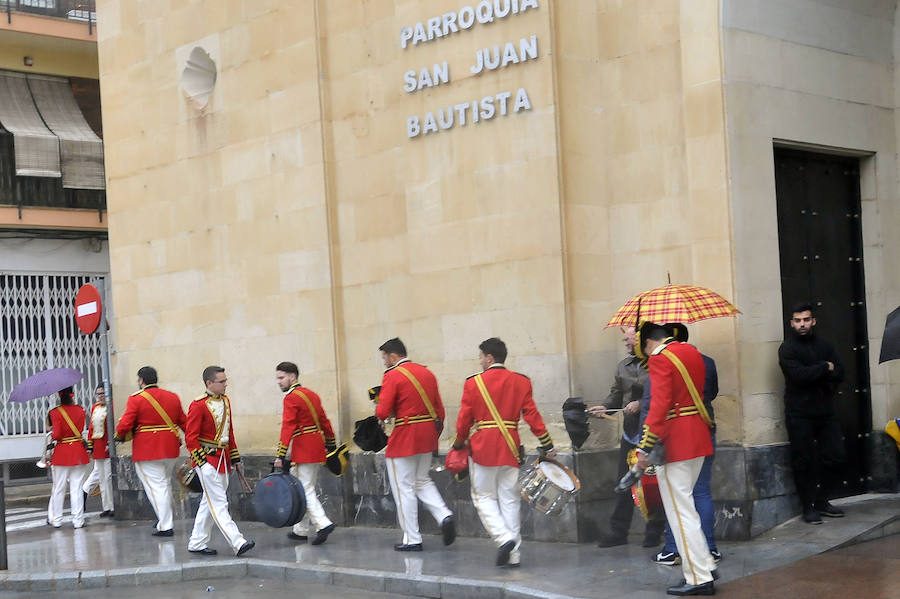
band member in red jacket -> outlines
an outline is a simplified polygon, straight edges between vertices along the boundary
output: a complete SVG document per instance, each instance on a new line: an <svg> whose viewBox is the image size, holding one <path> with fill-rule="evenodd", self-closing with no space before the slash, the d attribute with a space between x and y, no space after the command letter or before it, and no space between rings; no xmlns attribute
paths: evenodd
<svg viewBox="0 0 900 599"><path fill-rule="evenodd" d="M437 450L439 436L442 430L445 414L436 379L429 369L409 360L405 346L399 338L392 338L379 347L386 370L384 374L375 414L381 421L394 416L394 428L389 438L385 454L387 470L392 492L396 505L398 522L404 533L402 541L394 546L396 551L422 551L422 537L419 531L417 500L421 501L440 525L444 544L449 545L456 539L456 521L429 475L433 452Z"/></svg>
<svg viewBox="0 0 900 599"><path fill-rule="evenodd" d="M138 369L137 382L141 390L128 398L125 411L116 426L116 441L123 441L132 434L132 459L138 476L158 519L153 536L173 537L173 516L171 476L179 452L181 440L178 429L184 430L185 416L179 396L157 386L158 378L157 372L151 365Z"/></svg>
<svg viewBox="0 0 900 599"><path fill-rule="evenodd" d="M286 392L283 401L282 427L274 467L281 468L290 445L291 449L292 474L301 481L305 494L307 511L302 521L294 525L287 537L305 543L310 522L316 534L310 545L320 545L324 543L335 527L324 511L316 492L316 482L320 466L325 463L327 453L336 449L335 436L330 422L325 413L318 395L298 382L299 372L297 365L291 362L282 362L276 366L276 380L282 392Z"/></svg>
<svg viewBox="0 0 900 599"><path fill-rule="evenodd" d="M95 394L97 401L92 405L88 426L88 448L93 459L93 469L84 482L82 488L84 493L88 495L94 486L99 486L103 510L100 514L101 518L114 516L114 509L110 460L108 445L107 418L107 406L104 386L101 384L96 387Z"/></svg>
<svg viewBox="0 0 900 599"><path fill-rule="evenodd" d="M665 448L665 464L657 466L659 489L668 522L674 534L684 576L682 583L667 589L669 595L714 595L714 560L710 553L693 500L692 493L705 457L713 453L709 427L710 419L702 401L705 381L705 365L699 351L691 345L675 341L664 327L648 322L639 327L640 357L649 356L648 362L651 396L649 411L645 421L642 438L638 446L638 468L646 468L649 464L648 455L659 442Z"/></svg>
<svg viewBox="0 0 900 599"><path fill-rule="evenodd" d="M541 445L541 453L551 458L556 455L551 438L534 403L530 379L526 376L506 369L507 347L500 338L490 338L479 344L479 363L484 372L469 377L465 383L453 446L460 450L470 437L471 455L470 471L472 500L484 526L498 547L496 566L518 566L520 562L520 498L517 485L520 459L520 443L517 424L522 416ZM492 402L510 438L502 433L487 401Z"/></svg>
<svg viewBox="0 0 900 599"><path fill-rule="evenodd" d="M225 394L227 379L224 368L217 366L208 366L202 373L207 392L193 401L189 407L185 432L185 443L191 455L193 466L202 485L203 493L188 546L188 552L204 555L216 555L217 551L208 547L213 523L215 523L238 557L256 546L254 541L245 539L238 529L229 512L226 492L232 464L242 472L242 466L233 430L233 414L229 398Z"/></svg>
<svg viewBox="0 0 900 599"><path fill-rule="evenodd" d="M55 445L51 462L51 469L53 482L51 495L48 507L48 523L55 528L61 528L64 499L68 483L73 526L77 529L84 526L84 508L82 486L83 481L88 472L89 457L82 434L86 418L84 409L74 403L74 395L72 386L59 391L60 405L50 410L47 420L48 425L51 429L51 437Z"/></svg>

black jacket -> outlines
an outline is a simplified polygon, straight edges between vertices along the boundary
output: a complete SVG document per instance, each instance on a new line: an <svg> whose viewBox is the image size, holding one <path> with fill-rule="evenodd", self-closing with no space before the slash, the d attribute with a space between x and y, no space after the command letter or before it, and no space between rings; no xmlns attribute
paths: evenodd
<svg viewBox="0 0 900 599"><path fill-rule="evenodd" d="M813 417L830 415L834 414L834 393L837 386L844 378L844 369L836 352L830 343L812 333L803 337L792 332L779 348L779 363L785 378L785 399L786 411L789 415ZM834 365L834 370L829 372L827 364L830 360Z"/></svg>

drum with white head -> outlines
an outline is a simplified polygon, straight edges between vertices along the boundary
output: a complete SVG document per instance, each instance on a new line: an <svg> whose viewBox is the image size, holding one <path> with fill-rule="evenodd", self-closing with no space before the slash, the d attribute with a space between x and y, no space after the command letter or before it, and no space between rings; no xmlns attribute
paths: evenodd
<svg viewBox="0 0 900 599"><path fill-rule="evenodd" d="M555 516L561 514L565 506L580 490L580 482L571 470L559 462L550 458L540 457L524 476L521 482L521 495L533 508L549 516Z"/></svg>

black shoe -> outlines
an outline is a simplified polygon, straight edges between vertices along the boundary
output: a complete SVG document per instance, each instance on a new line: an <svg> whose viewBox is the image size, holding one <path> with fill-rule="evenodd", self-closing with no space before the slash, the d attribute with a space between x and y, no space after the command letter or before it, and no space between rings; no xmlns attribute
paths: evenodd
<svg viewBox="0 0 900 599"><path fill-rule="evenodd" d="M424 549L422 543L414 544L405 544L402 543L394 545L394 550L400 552L420 552Z"/></svg>
<svg viewBox="0 0 900 599"><path fill-rule="evenodd" d="M804 510L803 517L804 521L810 524L822 524L823 522L821 517L818 511L811 506L809 506Z"/></svg>
<svg viewBox="0 0 900 599"><path fill-rule="evenodd" d="M255 545L255 541L251 540L247 540L238 550L236 554L236 558L240 556L252 549Z"/></svg>
<svg viewBox="0 0 900 599"><path fill-rule="evenodd" d="M111 517L110 518L114 517L114 512L111 510L103 510L99 515L100 519L101 518Z"/></svg>
<svg viewBox="0 0 900 599"><path fill-rule="evenodd" d="M669 552L665 550L661 551L652 558L653 562L660 565L673 566L681 564L681 559L679 554L675 552Z"/></svg>
<svg viewBox="0 0 900 599"><path fill-rule="evenodd" d="M499 547L496 560L496 566L502 566L506 565L509 561L510 554L515 547L515 541L510 541L505 542Z"/></svg>
<svg viewBox="0 0 900 599"><path fill-rule="evenodd" d="M605 548L618 546L622 545L626 545L628 543L627 536L618 536L608 535L601 538L598 543L598 547Z"/></svg>
<svg viewBox="0 0 900 599"><path fill-rule="evenodd" d="M290 539L301 542L306 542L309 538L305 535L298 535L292 532L292 531L287 533L287 537Z"/></svg>
<svg viewBox="0 0 900 599"><path fill-rule="evenodd" d="M188 549L189 553L197 554L207 556L212 556L217 555L217 550L208 547L200 549L194 550Z"/></svg>
<svg viewBox="0 0 900 599"><path fill-rule="evenodd" d="M843 510L833 505L829 501L814 504L814 508L820 515L835 518L840 518L846 516Z"/></svg>
<svg viewBox="0 0 900 599"><path fill-rule="evenodd" d="M158 530L153 532L151 536L162 537L173 537L174 535L173 529L170 529L166 530Z"/></svg>
<svg viewBox="0 0 900 599"><path fill-rule="evenodd" d="M709 595L715 595L715 589L713 581L710 581L699 585L695 585L683 584L667 588L667 594L671 595L682 596Z"/></svg>
<svg viewBox="0 0 900 599"><path fill-rule="evenodd" d="M441 528L443 543L445 546L449 546L454 542L457 535L455 520L454 515L449 515L441 522Z"/></svg>
<svg viewBox="0 0 900 599"><path fill-rule="evenodd" d="M316 532L314 539L309 543L312 545L320 545L326 542L327 538L335 529L335 525L333 523Z"/></svg>

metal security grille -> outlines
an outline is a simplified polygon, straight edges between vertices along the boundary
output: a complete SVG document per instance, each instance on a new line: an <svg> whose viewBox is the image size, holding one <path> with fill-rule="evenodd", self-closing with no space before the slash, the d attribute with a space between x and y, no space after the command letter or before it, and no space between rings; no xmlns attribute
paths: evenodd
<svg viewBox="0 0 900 599"><path fill-rule="evenodd" d="M47 411L58 403L55 397L38 398L24 403L8 403L8 397L15 385L34 373L47 368L66 367L81 371L84 377L75 389L75 401L86 408L92 404L94 388L102 382L100 342L99 334L84 335L77 328L74 317L74 298L81 285L99 279L94 275L55 275L18 273L12 274L0 273L0 436L17 436L45 433Z"/></svg>

